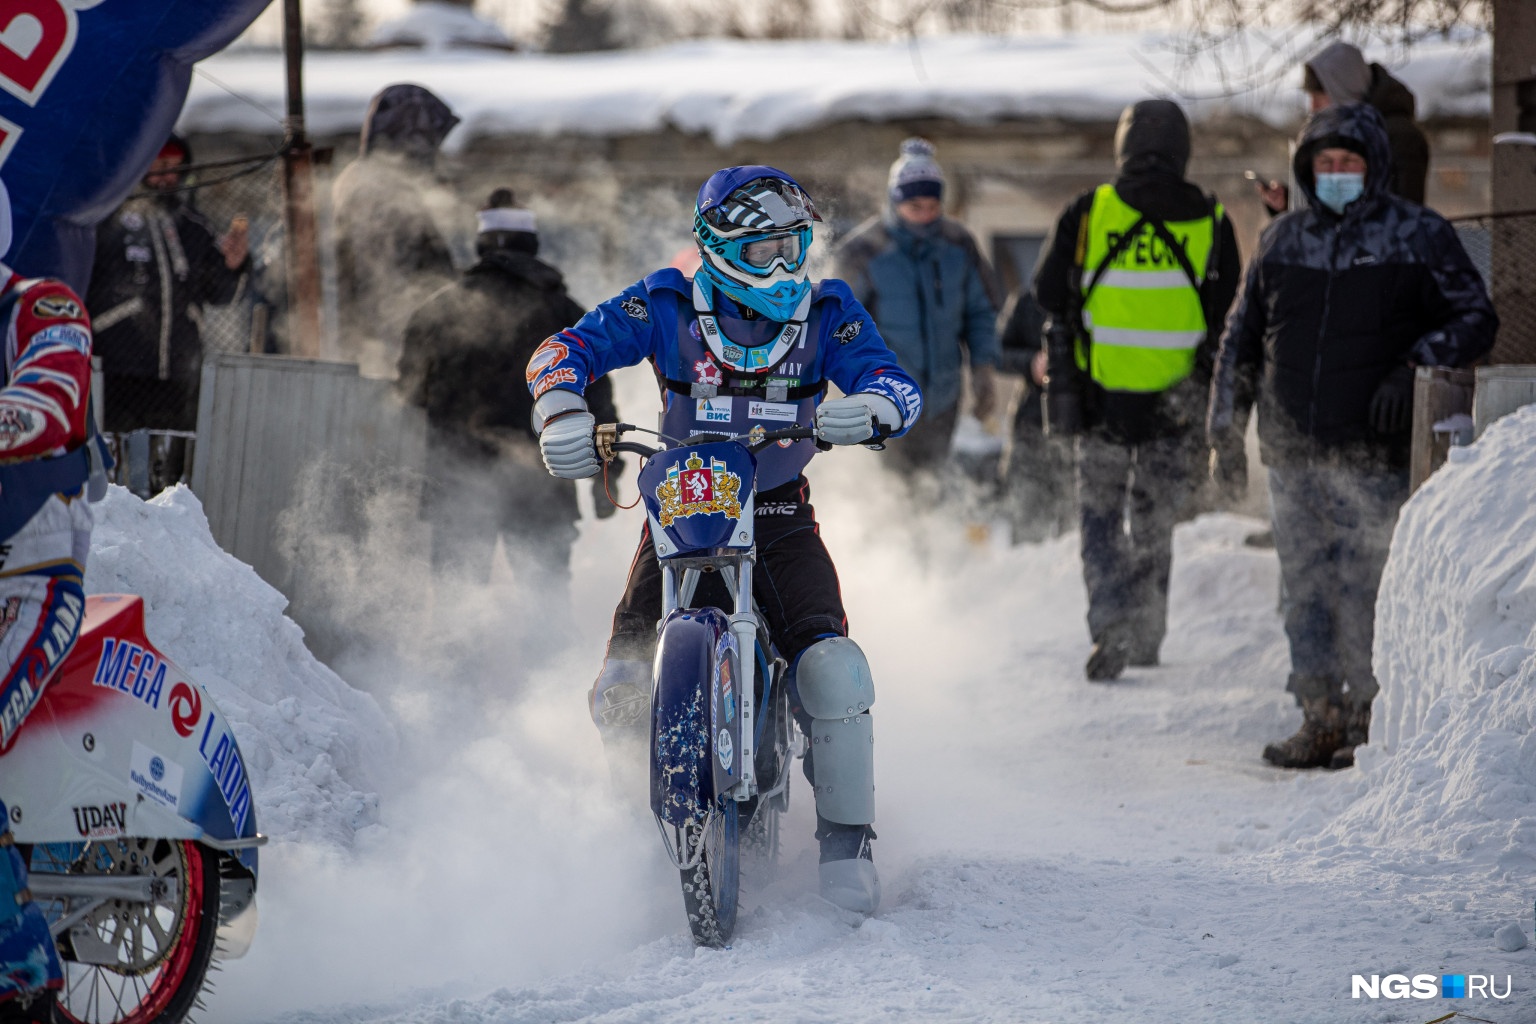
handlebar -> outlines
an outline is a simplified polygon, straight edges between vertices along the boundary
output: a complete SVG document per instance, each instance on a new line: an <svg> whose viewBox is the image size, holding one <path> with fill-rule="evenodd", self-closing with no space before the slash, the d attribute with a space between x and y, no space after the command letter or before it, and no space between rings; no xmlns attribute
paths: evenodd
<svg viewBox="0 0 1536 1024"><path fill-rule="evenodd" d="M657 434L664 443L661 447L654 447L637 442L618 440L623 434L644 429L627 423L606 423L595 426L594 437L597 454L604 462L611 461L617 454L626 452L649 458L669 449L686 445L732 441L745 442L749 451L755 453L778 441L787 440L815 440L819 449L826 450L831 445L819 440L815 428L797 425L770 431L754 430L746 434L704 433L694 435L684 441Z"/></svg>

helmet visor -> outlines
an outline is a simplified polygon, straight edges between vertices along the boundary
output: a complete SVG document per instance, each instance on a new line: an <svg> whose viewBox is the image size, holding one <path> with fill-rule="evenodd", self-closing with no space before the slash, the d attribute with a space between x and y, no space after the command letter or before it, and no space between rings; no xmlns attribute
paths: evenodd
<svg viewBox="0 0 1536 1024"><path fill-rule="evenodd" d="M787 232L741 242L740 259L743 264L754 269L765 270L771 268L775 260L782 260L786 267L793 269L797 268L802 258L804 248L800 232Z"/></svg>

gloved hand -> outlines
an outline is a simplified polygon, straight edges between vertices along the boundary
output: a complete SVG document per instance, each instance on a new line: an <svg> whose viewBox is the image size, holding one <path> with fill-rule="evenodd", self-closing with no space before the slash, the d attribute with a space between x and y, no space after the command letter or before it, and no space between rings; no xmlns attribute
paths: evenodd
<svg viewBox="0 0 1536 1024"><path fill-rule="evenodd" d="M992 366L972 366L972 379L973 415L979 420L986 420L990 415L995 405L996 389L996 373Z"/></svg>
<svg viewBox="0 0 1536 1024"><path fill-rule="evenodd" d="M584 411L569 411L548 420L539 436L539 445L544 464L552 476L571 480L588 478L599 472L601 464L597 457L594 442L595 419L591 413Z"/></svg>
<svg viewBox="0 0 1536 1024"><path fill-rule="evenodd" d="M1247 454L1241 437L1229 433L1213 440L1210 450L1209 466L1210 478L1216 489L1218 499L1228 508L1240 503L1245 496L1248 488L1248 467Z"/></svg>
<svg viewBox="0 0 1536 1024"><path fill-rule="evenodd" d="M867 392L859 392L843 397L824 401L816 410L815 428L819 439L832 444L851 445L867 441L875 436L877 423L881 434L888 434L900 428L902 420L900 411L892 401L883 396Z"/></svg>
<svg viewBox="0 0 1536 1024"><path fill-rule="evenodd" d="M1396 434L1407 430L1412 424L1414 369L1405 365L1394 368L1382 379L1371 399L1368 415L1371 428L1379 434Z"/></svg>

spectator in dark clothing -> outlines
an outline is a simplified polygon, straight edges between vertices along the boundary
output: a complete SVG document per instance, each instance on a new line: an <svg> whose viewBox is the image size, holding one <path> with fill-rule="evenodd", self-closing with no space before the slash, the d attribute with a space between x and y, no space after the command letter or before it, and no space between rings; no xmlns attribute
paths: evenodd
<svg viewBox="0 0 1536 1024"><path fill-rule="evenodd" d="M91 282L87 297L103 372L102 414L105 431L121 434L139 430L188 431L195 430L203 351L200 321L203 309L235 300L249 265L247 219L236 215L224 235L190 203L182 168L191 163L191 149L184 139L174 135L164 145L143 180L143 190L99 225ZM147 494L174 484L184 477L186 446L183 438L156 443L154 463L146 468Z"/></svg>
<svg viewBox="0 0 1536 1024"><path fill-rule="evenodd" d="M925 402L923 418L905 436L891 443L884 461L888 469L910 476L914 469L937 470L946 462L960 407L962 367L969 362L974 413L979 420L988 417L994 400L994 371L998 361L996 318L1001 299L991 268L968 229L943 214L944 175L927 140L914 137L902 143L901 154L890 169L886 213L861 225L835 249L833 276L847 281L855 297L868 309L901 365L920 384Z"/></svg>
<svg viewBox="0 0 1536 1024"><path fill-rule="evenodd" d="M1076 470L1082 557L1089 600L1088 621L1093 647L1084 671L1090 680L1113 680L1129 665L1156 665L1165 630L1173 531L1203 479L1203 415L1221 324L1238 285L1240 263L1235 234L1219 202L1183 177L1190 153L1189 123L1176 103L1148 99L1125 109L1116 132L1117 179L1075 199L1063 213L1044 249L1034 278L1034 296L1047 318L1046 398L1051 431L1076 437Z"/></svg>
<svg viewBox="0 0 1536 1024"><path fill-rule="evenodd" d="M143 181L145 192L131 199L100 225L88 299L96 335L96 350L103 362L105 429L119 433L142 428L192 430L195 426L197 396L203 350L198 320L204 306L226 304L235 298L248 262L248 228L245 218L236 216L223 236L187 199L181 168L190 163L190 149L185 141L173 135L159 153Z"/></svg>
<svg viewBox="0 0 1536 1024"><path fill-rule="evenodd" d="M1006 464L1000 467L999 491L1014 543L1046 540L1075 526L1072 448L1069 441L1044 431L1043 387L1047 366L1043 343L1044 315L1027 289L1013 296L1000 319L1004 325L999 336L1001 352L1000 368L1023 377L1023 388L1012 424L1010 449Z"/></svg>
<svg viewBox="0 0 1536 1024"><path fill-rule="evenodd" d="M1314 113L1333 105L1365 103L1375 108L1384 118L1393 169L1384 184L1388 192L1422 205L1425 201L1429 154L1428 140L1415 122L1415 99L1411 91L1378 63L1367 64L1361 51L1351 44L1336 41L1323 49L1304 65L1303 87L1309 96L1310 111ZM1289 201L1288 188L1275 182L1260 185L1261 196L1272 216L1285 211Z"/></svg>
<svg viewBox="0 0 1536 1024"><path fill-rule="evenodd" d="M398 84L386 87L373 98L364 121L359 156L338 175L333 190L341 354L369 373L385 376L399 359L402 335L413 310L436 290L453 281L455 275L450 251L429 209L437 188L433 175L435 158L441 144L458 119L438 97L418 85Z"/></svg>
<svg viewBox="0 0 1536 1024"><path fill-rule="evenodd" d="M537 258L538 240L533 212L514 206L511 190L498 189L478 216L477 261L456 283L443 288L415 311L405 331L398 383L407 400L425 410L429 426L429 466L423 513L432 525L433 571L485 582L489 576L496 538L501 537L518 582L531 588L564 587L578 516L575 483L550 477L544 469L531 425L532 399L526 386L526 370L540 344L586 312L568 296L561 273ZM616 420L610 383L604 377L587 391L595 417L604 423ZM594 499L599 515L613 514L601 477L594 480Z"/></svg>
<svg viewBox="0 0 1536 1024"><path fill-rule="evenodd" d="M1358 104L1324 108L1304 126L1293 168L1308 205L1269 224L1247 271L1242 298L1225 325L1213 388L1209 428L1218 470L1242 441L1231 433L1232 420L1257 385L1261 454L1268 469L1292 669L1287 688L1301 704L1304 721L1296 735L1265 748L1264 758L1281 767L1343 767L1353 763L1354 747L1367 740L1371 702L1379 689L1371 665L1376 594L1399 508L1407 496L1414 366L1467 366L1491 349L1498 321L1480 278L1451 226L1438 214L1388 192L1391 164L1386 127L1374 107Z"/></svg>

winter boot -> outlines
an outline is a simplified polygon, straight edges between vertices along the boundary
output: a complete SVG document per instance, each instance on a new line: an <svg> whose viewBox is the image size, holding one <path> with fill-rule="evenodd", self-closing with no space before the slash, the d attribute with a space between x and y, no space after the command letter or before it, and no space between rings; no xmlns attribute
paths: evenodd
<svg viewBox="0 0 1536 1024"><path fill-rule="evenodd" d="M846 825L828 821L818 816L817 838L820 844L819 882L822 897L843 909L868 916L873 914L879 905L880 891L878 876L872 861L871 841L877 837L869 825Z"/></svg>
<svg viewBox="0 0 1536 1024"><path fill-rule="evenodd" d="M62 987L62 970L46 919L33 901L27 888L27 870L10 832L8 811L0 801L0 1021L47 1019L46 1004L52 1000L54 991Z"/></svg>
<svg viewBox="0 0 1536 1024"><path fill-rule="evenodd" d="M1301 727L1294 735L1278 743L1267 745L1263 752L1264 759L1277 767L1288 768L1317 768L1330 766L1334 752L1345 744L1344 709L1325 696L1303 698L1302 705L1304 719Z"/></svg>
<svg viewBox="0 0 1536 1024"><path fill-rule="evenodd" d="M1130 646L1123 634L1116 630L1106 630L1094 644L1085 665L1085 674L1088 681L1098 682L1113 681L1121 675L1130 660Z"/></svg>
<svg viewBox="0 0 1536 1024"><path fill-rule="evenodd" d="M1355 762L1355 747L1367 743L1371 716L1371 705L1369 701L1362 704L1350 704L1343 711L1344 743L1333 752L1329 767L1335 770L1351 767Z"/></svg>

